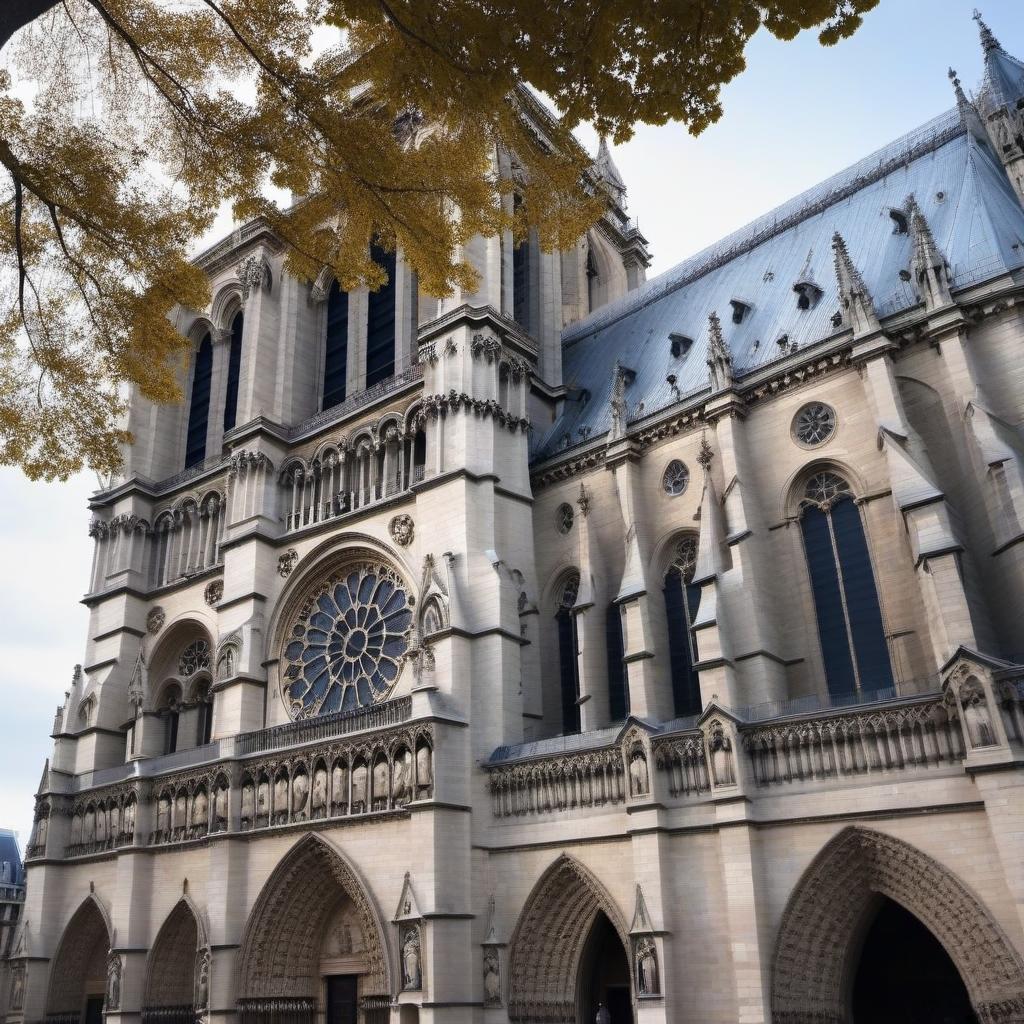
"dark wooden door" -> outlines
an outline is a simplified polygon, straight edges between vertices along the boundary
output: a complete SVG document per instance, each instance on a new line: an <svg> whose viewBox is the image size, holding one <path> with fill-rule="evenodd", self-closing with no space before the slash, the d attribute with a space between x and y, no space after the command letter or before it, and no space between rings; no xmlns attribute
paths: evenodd
<svg viewBox="0 0 1024 1024"><path fill-rule="evenodd" d="M629 989L624 987L611 987L607 988L607 1004L611 1017L612 1024L632 1024L633 1019L631 995Z"/></svg>
<svg viewBox="0 0 1024 1024"><path fill-rule="evenodd" d="M104 998L101 994L97 996L88 996L86 1001L83 1024L103 1024L103 1016Z"/></svg>
<svg viewBox="0 0 1024 1024"><path fill-rule="evenodd" d="M326 1024L358 1024L357 975L341 975L327 977L327 1005Z"/></svg>

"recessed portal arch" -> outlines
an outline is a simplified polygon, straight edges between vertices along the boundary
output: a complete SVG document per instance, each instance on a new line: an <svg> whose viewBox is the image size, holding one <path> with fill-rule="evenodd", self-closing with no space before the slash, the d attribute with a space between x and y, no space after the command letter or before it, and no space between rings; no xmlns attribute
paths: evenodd
<svg viewBox="0 0 1024 1024"><path fill-rule="evenodd" d="M775 1024L849 1024L853 1021L852 998L865 940L885 899L913 915L942 946L962 979L975 1015L983 1023L1017 1020L999 1008L1024 1005L1024 965L995 920L958 878L932 858L895 837L869 829L854 827L843 830L821 851L802 876L790 898L778 934L772 970L772 1019Z"/></svg>
<svg viewBox="0 0 1024 1024"><path fill-rule="evenodd" d="M626 951L629 947L628 930L616 904L604 887L583 864L563 853L541 876L527 899L511 941L509 960L509 1019L516 1024L591 1024L599 1001L605 999L609 971L603 968L611 962L613 982L623 974L625 1002L632 1019L633 1007L631 976ZM617 998L624 999L621 984Z"/></svg>
<svg viewBox="0 0 1024 1024"><path fill-rule="evenodd" d="M209 953L201 921L188 899L182 898L175 906L161 927L147 959L145 994L142 1011L142 1021L164 1024L194 1024L197 1010L205 1006L208 998L209 978Z"/></svg>
<svg viewBox="0 0 1024 1024"><path fill-rule="evenodd" d="M243 1024L275 1024L286 1019L290 1024L311 1024L318 1012L325 1012L325 985L321 970L321 958L329 944L328 931L343 907L350 904L361 962L358 980L358 998L387 996L392 992L390 959L382 920L369 891L355 869L337 849L316 835L308 835L297 843L282 860L264 886L249 917L239 952L239 1008ZM343 944L336 954L343 959L354 952Z"/></svg>
<svg viewBox="0 0 1024 1024"><path fill-rule="evenodd" d="M90 894L67 923L52 962L47 1000L47 1021L53 1024L78 1024L82 1021L101 1019L106 988L108 955L112 944L112 932L106 912L94 896Z"/></svg>

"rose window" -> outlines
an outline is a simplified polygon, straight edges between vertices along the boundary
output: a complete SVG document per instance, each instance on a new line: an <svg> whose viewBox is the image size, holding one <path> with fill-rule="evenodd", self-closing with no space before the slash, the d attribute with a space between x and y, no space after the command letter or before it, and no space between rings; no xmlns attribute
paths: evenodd
<svg viewBox="0 0 1024 1024"><path fill-rule="evenodd" d="M188 645L179 657L178 674L183 677L189 677L201 670L209 669L210 663L210 650L208 642L204 639L197 639Z"/></svg>
<svg viewBox="0 0 1024 1024"><path fill-rule="evenodd" d="M402 580L392 569L378 563L356 565L322 583L301 609L291 629L283 655L283 691L292 718L300 719L368 706L386 698L398 676L401 662L409 647L412 618L411 603Z"/></svg>
<svg viewBox="0 0 1024 1024"><path fill-rule="evenodd" d="M830 439L835 432L836 422L834 410L824 403L815 402L804 406L798 413L794 420L793 429L794 435L801 444L808 446L816 446L824 443Z"/></svg>
<svg viewBox="0 0 1024 1024"><path fill-rule="evenodd" d="M805 487L804 496L805 503L812 504L827 510L839 497L850 494L849 485L843 478L832 472L824 471L813 475L808 481Z"/></svg>
<svg viewBox="0 0 1024 1024"><path fill-rule="evenodd" d="M663 476L663 488L666 493L672 496L681 495L687 488L689 477L689 471L685 464L678 460L672 460L668 465Z"/></svg>
<svg viewBox="0 0 1024 1024"><path fill-rule="evenodd" d="M556 528L560 534L567 534L571 531L574 520L574 513L571 505L567 503L562 503L556 511Z"/></svg>

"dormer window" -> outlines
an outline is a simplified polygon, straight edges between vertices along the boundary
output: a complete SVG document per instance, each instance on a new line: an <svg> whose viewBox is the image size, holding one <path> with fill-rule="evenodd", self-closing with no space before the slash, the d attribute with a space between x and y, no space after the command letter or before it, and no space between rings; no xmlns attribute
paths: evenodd
<svg viewBox="0 0 1024 1024"><path fill-rule="evenodd" d="M822 289L815 283L811 281L798 281L794 286L793 290L797 295L797 307L802 311L810 310L816 307L823 294Z"/></svg>
<svg viewBox="0 0 1024 1024"><path fill-rule="evenodd" d="M738 299L731 299L730 304L732 308L732 322L737 325L742 323L745 317L751 308L750 304Z"/></svg>
<svg viewBox="0 0 1024 1024"><path fill-rule="evenodd" d="M693 338L673 332L669 334L671 356L675 358L685 357L693 346Z"/></svg>
<svg viewBox="0 0 1024 1024"><path fill-rule="evenodd" d="M908 234L909 228L909 222L906 215L902 210L896 209L890 209L889 213L890 217L894 223L894 228L893 233L899 235L904 235Z"/></svg>

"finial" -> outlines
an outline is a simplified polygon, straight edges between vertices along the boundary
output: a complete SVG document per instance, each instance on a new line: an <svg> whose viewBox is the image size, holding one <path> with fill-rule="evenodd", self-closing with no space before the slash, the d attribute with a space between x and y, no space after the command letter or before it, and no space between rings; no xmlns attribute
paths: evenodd
<svg viewBox="0 0 1024 1024"><path fill-rule="evenodd" d="M843 311L843 319L853 331L855 337L879 330L880 326L871 295L858 268L854 265L844 239L837 230L833 236L832 245L835 261L835 270L840 300Z"/></svg>
<svg viewBox="0 0 1024 1024"><path fill-rule="evenodd" d="M707 364L709 368L709 378L713 393L733 386L734 380L733 366L731 353L723 333L720 320L716 311L712 311L709 315L709 345L707 359Z"/></svg>
<svg viewBox="0 0 1024 1024"><path fill-rule="evenodd" d="M998 41L984 20L979 10L976 7L973 12L973 18L978 24L980 38L983 49L985 53L995 49L1002 49Z"/></svg>
<svg viewBox="0 0 1024 1024"><path fill-rule="evenodd" d="M704 471L708 472L714 457L714 453L707 439L706 432L702 434L701 442L697 457L697 461Z"/></svg>

